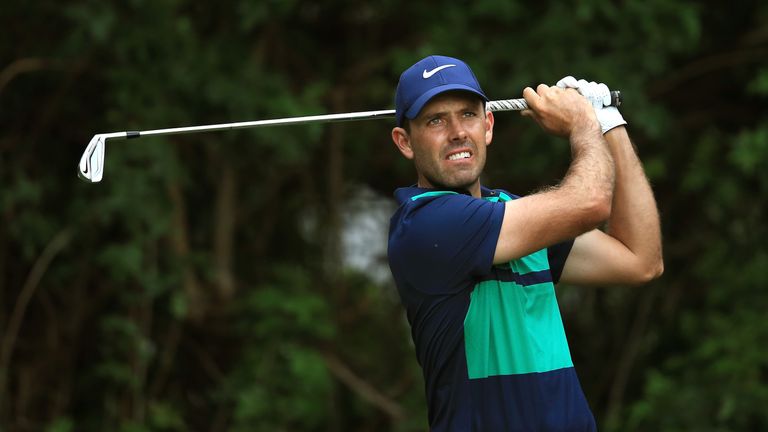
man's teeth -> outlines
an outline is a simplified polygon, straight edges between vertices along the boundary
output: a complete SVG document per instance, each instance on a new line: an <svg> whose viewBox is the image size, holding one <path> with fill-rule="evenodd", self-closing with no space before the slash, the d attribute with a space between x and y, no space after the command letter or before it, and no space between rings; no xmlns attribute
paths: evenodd
<svg viewBox="0 0 768 432"><path fill-rule="evenodd" d="M470 157L470 153L468 152L461 152L450 155L447 160L451 160L451 161Z"/></svg>

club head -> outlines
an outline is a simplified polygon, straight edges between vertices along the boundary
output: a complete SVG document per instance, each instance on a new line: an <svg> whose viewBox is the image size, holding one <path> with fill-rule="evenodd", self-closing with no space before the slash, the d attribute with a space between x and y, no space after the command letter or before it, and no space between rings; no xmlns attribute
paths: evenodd
<svg viewBox="0 0 768 432"><path fill-rule="evenodd" d="M78 168L78 177L83 180L90 183L95 183L101 181L103 174L105 143L106 137L102 134L98 134L92 138L82 156Z"/></svg>

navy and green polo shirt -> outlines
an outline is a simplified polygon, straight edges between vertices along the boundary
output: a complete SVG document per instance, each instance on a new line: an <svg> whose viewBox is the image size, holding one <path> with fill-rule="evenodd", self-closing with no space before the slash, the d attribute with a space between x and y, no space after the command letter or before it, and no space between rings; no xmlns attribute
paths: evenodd
<svg viewBox="0 0 768 432"><path fill-rule="evenodd" d="M492 265L505 208L503 202L517 197L504 191L482 188L482 198L478 199L462 191L428 189L409 187L394 192L400 206L391 219L388 249L389 264L410 324L418 360L424 372L430 431L596 431L595 422L574 369L554 290L573 242L562 243L500 265Z"/></svg>

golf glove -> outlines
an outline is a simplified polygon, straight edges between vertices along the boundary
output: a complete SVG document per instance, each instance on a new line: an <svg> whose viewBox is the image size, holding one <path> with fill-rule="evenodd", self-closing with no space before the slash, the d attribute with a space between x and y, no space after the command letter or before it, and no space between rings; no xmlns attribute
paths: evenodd
<svg viewBox="0 0 768 432"><path fill-rule="evenodd" d="M564 89L569 88L574 88L581 94L590 101L594 108L603 133L604 133L618 126L627 124L617 108L612 106L608 106L611 102L611 96L609 88L604 83L588 82L582 79L578 80L571 76L566 76L557 82L556 86Z"/></svg>

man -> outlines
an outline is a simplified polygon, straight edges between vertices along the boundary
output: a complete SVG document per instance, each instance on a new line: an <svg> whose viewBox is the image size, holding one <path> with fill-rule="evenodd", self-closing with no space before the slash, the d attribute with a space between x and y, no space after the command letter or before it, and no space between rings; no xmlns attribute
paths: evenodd
<svg viewBox="0 0 768 432"><path fill-rule="evenodd" d="M554 87L525 88L523 94L530 108L522 114L532 118L547 132L569 139L573 162L558 186L524 197L481 186L480 179L493 134L494 116L483 107L487 99L469 66L455 58L430 55L402 73L396 92L396 125L391 136L400 153L414 162L418 180L415 186L398 189L395 194L400 206L391 219L388 251L390 266L410 323L418 360L424 373L431 431L595 431L596 425L573 366L554 291L555 282L584 285L642 284L663 273L658 215L652 191L624 127L626 123L616 108L602 108L609 91L604 85L566 77ZM605 232L596 228L607 222Z"/></svg>

